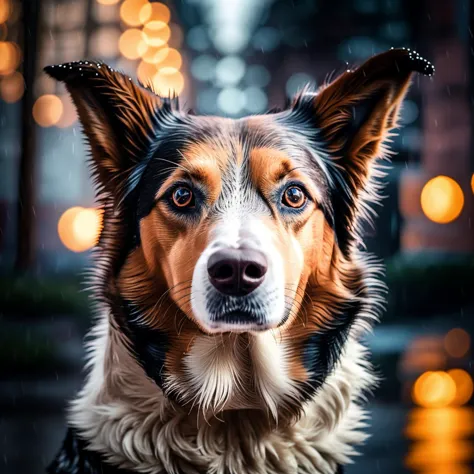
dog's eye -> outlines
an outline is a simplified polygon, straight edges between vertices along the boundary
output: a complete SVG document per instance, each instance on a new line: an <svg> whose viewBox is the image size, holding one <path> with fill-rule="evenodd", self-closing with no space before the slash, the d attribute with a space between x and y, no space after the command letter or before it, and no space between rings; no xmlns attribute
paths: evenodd
<svg viewBox="0 0 474 474"><path fill-rule="evenodd" d="M282 199L282 203L286 206L293 208L300 208L307 202L307 198L301 187L293 185L286 189L283 195Z"/></svg>
<svg viewBox="0 0 474 474"><path fill-rule="evenodd" d="M175 206L179 208L194 207L194 195L190 188L184 186L180 186L175 189L172 194L172 201Z"/></svg>

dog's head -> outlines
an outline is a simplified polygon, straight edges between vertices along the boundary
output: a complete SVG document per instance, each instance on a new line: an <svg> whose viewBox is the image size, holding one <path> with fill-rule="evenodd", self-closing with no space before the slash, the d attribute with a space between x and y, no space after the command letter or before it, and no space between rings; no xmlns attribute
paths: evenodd
<svg viewBox="0 0 474 474"><path fill-rule="evenodd" d="M101 251L100 295L112 309L114 324L121 330L148 375L166 390L175 391L185 401L194 400L215 407L258 406L258 398L271 405L287 391L293 399L315 391L331 370L354 323L371 312L366 306L371 277L365 276L355 251L359 241L358 228L367 211L367 202L376 200L374 161L385 153L384 144L395 124L413 71L432 75L432 66L409 50L392 50L372 58L357 69L348 71L317 91L303 90L285 111L235 120L196 116L180 111L175 100L166 100L103 64L84 62L47 67L47 73L65 83L74 100L92 151L92 167L105 213L104 229L99 244Z"/></svg>

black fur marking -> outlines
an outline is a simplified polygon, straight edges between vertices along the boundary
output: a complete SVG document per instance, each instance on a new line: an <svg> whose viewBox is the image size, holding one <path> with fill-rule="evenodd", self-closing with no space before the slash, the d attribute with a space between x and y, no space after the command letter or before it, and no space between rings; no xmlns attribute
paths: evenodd
<svg viewBox="0 0 474 474"><path fill-rule="evenodd" d="M360 313L362 304L358 303L354 303L351 307L337 316L330 326L311 335L307 340L303 349L303 365L311 374L310 379L306 382L302 388L303 401L308 401L318 389L322 386L326 379L333 371L339 359L351 328L358 314Z"/></svg>
<svg viewBox="0 0 474 474"><path fill-rule="evenodd" d="M103 456L98 453L86 449L86 442L71 428L69 428L60 450L56 457L47 469L47 474L133 474L132 471L121 469L106 462Z"/></svg>
<svg viewBox="0 0 474 474"><path fill-rule="evenodd" d="M120 329L130 341L132 346L132 353L147 375L151 379L162 389L164 385L164 366L169 343L167 334L161 331L147 327L141 323L138 313L139 310L134 308L131 303L118 296L116 297L113 305L114 315Z"/></svg>

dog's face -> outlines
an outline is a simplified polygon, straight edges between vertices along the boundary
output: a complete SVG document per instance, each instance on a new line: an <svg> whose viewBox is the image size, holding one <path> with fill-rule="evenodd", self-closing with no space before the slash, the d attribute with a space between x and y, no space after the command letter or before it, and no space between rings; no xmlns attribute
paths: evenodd
<svg viewBox="0 0 474 474"><path fill-rule="evenodd" d="M94 172L105 213L104 231L99 245L104 253L101 293L113 309L116 321L148 375L163 387L170 386L188 401L196 401L196 392L206 389L210 393L199 397L210 406L258 406L254 399L303 398L322 384L337 360L350 330L363 311L367 292L363 272L355 258L360 219L366 212L367 201L374 200L373 163L382 153L385 139L394 125L413 70L431 75L431 66L417 55L404 50L394 50L375 57L356 70L348 71L316 92L303 91L285 111L235 120L191 115L180 111L173 102L164 100L104 65L85 62L47 68L48 73L65 82L72 95L91 147Z"/></svg>

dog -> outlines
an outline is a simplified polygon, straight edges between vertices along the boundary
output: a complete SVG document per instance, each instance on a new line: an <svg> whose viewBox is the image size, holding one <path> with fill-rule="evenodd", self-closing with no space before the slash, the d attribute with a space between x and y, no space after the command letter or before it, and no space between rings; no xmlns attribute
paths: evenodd
<svg viewBox="0 0 474 474"><path fill-rule="evenodd" d="M340 474L366 436L364 429L368 420L361 401L377 382L361 339L378 319L384 303L383 266L363 249L362 224L372 216L372 204L378 202L383 175L378 161L390 153L387 144L397 124L400 107L415 71L431 77L435 67L410 49L393 49L370 58L358 68L348 70L318 89L304 88L285 109L239 119L199 116L181 110L176 98L161 99L149 88L99 62L82 61L44 68L51 77L64 82L74 102L91 151L91 168L104 218L92 273L92 288L97 319L87 342L88 373L85 385L71 404L67 436L59 453L48 470L52 474L140 473L163 474Z"/></svg>

